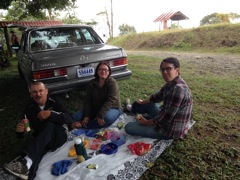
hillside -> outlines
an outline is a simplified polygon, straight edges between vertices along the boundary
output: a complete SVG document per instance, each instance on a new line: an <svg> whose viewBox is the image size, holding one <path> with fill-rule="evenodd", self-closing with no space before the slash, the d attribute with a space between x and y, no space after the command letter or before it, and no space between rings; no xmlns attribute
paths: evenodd
<svg viewBox="0 0 240 180"><path fill-rule="evenodd" d="M149 50L157 49L162 50L169 50L192 51L202 51L221 52L236 53L240 53L240 35L239 31L240 27L240 23L236 24L228 24L214 25L208 26L189 29L173 30L156 31L152 32L146 32L121 36L114 38L108 41L109 44L120 46L128 50L138 50L142 49Z"/></svg>

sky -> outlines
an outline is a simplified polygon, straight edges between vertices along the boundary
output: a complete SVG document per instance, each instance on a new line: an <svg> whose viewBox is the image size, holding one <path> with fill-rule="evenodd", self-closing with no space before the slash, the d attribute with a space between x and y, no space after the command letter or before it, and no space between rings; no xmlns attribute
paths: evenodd
<svg viewBox="0 0 240 180"><path fill-rule="evenodd" d="M117 36L119 33L118 27L124 23L130 26L134 26L137 32L158 31L160 23L154 23L153 21L163 13L174 12L179 11L189 18L188 20L179 21L179 25L184 28L191 28L199 26L200 22L204 17L213 13L236 13L240 14L240 0L112 0L113 16L114 36ZM110 18L110 10L111 0L77 0L77 4L78 8L76 11L78 18L85 21L90 21L92 18L98 22L103 22L103 19L96 15L97 13L105 11L105 7L106 7ZM107 29L100 25L96 30L102 32L100 33L108 32Z"/></svg>

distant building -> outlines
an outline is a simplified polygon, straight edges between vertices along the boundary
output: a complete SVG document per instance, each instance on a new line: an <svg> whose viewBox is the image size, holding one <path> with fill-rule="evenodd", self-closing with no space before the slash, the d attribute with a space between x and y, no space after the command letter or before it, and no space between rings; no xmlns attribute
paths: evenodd
<svg viewBox="0 0 240 180"><path fill-rule="evenodd" d="M159 30L163 30L168 29L171 27L173 21L177 21L179 26L179 21L181 20L185 20L189 19L189 18L179 11L177 11L175 12L164 13L162 14L152 22L159 23L157 22L161 23L159 25ZM172 21L169 23L171 23L169 27L168 24L169 21Z"/></svg>

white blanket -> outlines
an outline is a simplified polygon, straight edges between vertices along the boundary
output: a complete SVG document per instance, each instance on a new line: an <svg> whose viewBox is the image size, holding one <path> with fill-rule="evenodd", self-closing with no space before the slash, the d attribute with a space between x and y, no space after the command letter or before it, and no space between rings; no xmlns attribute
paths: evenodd
<svg viewBox="0 0 240 180"><path fill-rule="evenodd" d="M39 166L37 173L36 180L50 180L54 179L61 180L100 180L109 179L107 180L117 179L122 180L137 179L149 168L145 165L149 162L154 162L167 147L170 146L173 140L161 140L161 141L154 139L138 137L134 137L126 134L126 143L120 146L115 154L108 155L104 154L99 154L81 163L77 163L77 157L68 157L68 152L70 148L74 143L74 141L68 141L61 147L55 151L47 153L43 158ZM153 148L146 154L142 156L133 155L127 147L130 143L141 142L152 144ZM64 174L57 176L51 174L52 165L57 162L62 160L71 160L72 164L69 168L68 172ZM117 129L117 123L120 121L126 123L131 121L135 121L133 117L125 114L122 114L119 118L110 128ZM97 169L88 169L86 166L90 164L98 164L99 168ZM94 150L87 149L88 154ZM194 123L193 121L190 126L190 129ZM124 128L121 131L125 134ZM85 136L86 139L89 138Z"/></svg>

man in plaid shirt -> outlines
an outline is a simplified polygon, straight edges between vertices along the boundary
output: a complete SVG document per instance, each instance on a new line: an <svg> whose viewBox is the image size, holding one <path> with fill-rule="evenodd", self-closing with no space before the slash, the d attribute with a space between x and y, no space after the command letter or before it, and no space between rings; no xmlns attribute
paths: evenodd
<svg viewBox="0 0 240 180"><path fill-rule="evenodd" d="M192 96L190 91L187 85L180 75L180 64L177 58L170 57L163 60L160 65L160 71L164 80L167 83L156 93L151 95L148 99L142 100L140 99L136 101L131 105L129 104L129 100L126 101L126 109L132 113L137 114L135 118L138 121L128 123L125 127L126 133L133 135L158 139L177 139L182 138L187 133L189 124L191 119L192 109ZM160 109L158 103L163 101L163 104Z"/></svg>

